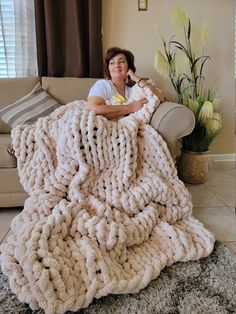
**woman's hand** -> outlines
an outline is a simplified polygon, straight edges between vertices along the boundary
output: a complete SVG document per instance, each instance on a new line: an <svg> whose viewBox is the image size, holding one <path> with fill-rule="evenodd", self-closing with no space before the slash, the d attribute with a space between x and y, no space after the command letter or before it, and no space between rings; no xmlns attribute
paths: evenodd
<svg viewBox="0 0 236 314"><path fill-rule="evenodd" d="M131 79L131 80L137 82L138 81L140 77L135 74L131 69L129 69L126 75L126 80L129 76Z"/></svg>
<svg viewBox="0 0 236 314"><path fill-rule="evenodd" d="M161 90L155 86L151 84L147 84L149 83L144 79L142 77L142 79L137 75L130 69L129 69L126 75L126 80L129 75L131 79L132 80L136 82L141 81L138 85L141 87L146 86L151 90L153 94L157 96L159 98L160 102L164 102L165 100L165 98Z"/></svg>
<svg viewBox="0 0 236 314"><path fill-rule="evenodd" d="M135 112L139 110L143 107L144 104L148 103L148 102L147 98L143 97L145 98L141 98L140 100L134 101L131 103L130 104L132 108L132 112Z"/></svg>

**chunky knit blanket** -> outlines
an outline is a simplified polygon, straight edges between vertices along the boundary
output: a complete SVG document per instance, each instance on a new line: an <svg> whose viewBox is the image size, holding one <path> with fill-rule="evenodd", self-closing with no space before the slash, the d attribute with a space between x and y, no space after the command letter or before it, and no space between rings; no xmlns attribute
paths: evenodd
<svg viewBox="0 0 236 314"><path fill-rule="evenodd" d="M158 99L146 87L142 91L135 85L134 96L139 97L141 92L150 100L140 111L116 121L110 121L87 110L84 101L77 101L61 107L47 117L39 119L34 125L17 126L12 132L13 147L16 155L21 183L29 195L22 212L13 219L11 226L12 234L1 247L1 270L8 276L11 289L18 297L20 301L28 303L32 309L42 308L46 314L63 313L80 309L89 305L94 298L99 298L108 294L135 293L147 286L149 282L157 277L163 268L179 261L197 260L210 254L213 248L214 237L199 221L192 217L192 206L190 194L182 182L178 179L175 166L165 143L162 138L148 123L153 112L158 105Z"/></svg>

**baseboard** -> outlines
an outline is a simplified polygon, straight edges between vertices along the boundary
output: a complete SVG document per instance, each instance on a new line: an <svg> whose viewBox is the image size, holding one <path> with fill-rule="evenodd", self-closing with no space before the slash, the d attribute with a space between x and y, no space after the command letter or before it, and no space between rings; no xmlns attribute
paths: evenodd
<svg viewBox="0 0 236 314"><path fill-rule="evenodd" d="M212 160L217 161L236 161L236 155L234 154L209 154L210 158L212 158Z"/></svg>

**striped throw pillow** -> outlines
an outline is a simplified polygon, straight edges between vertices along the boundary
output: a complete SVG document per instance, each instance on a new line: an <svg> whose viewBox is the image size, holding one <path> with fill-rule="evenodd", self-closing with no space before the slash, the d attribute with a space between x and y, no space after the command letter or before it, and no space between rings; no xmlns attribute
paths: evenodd
<svg viewBox="0 0 236 314"><path fill-rule="evenodd" d="M29 94L28 94L14 103L7 106L0 110L0 118L7 124L12 128L20 124L31 124L35 122L38 118L43 117L48 115L61 105L45 91L42 87L40 83L38 83Z"/></svg>

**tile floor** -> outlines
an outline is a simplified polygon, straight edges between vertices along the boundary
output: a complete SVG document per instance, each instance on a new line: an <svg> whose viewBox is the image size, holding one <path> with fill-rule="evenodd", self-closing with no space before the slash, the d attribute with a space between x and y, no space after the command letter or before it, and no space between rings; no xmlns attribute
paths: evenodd
<svg viewBox="0 0 236 314"><path fill-rule="evenodd" d="M191 193L194 207L193 214L197 218L210 230L214 233L217 239L223 242L228 246L232 253L236 255L236 217L235 210L236 188L236 170L234 162L214 162L212 168L209 179L205 184L193 185L188 184L187 186ZM10 225L12 218L20 212L21 208L0 208L0 244L6 238L10 231Z"/></svg>

